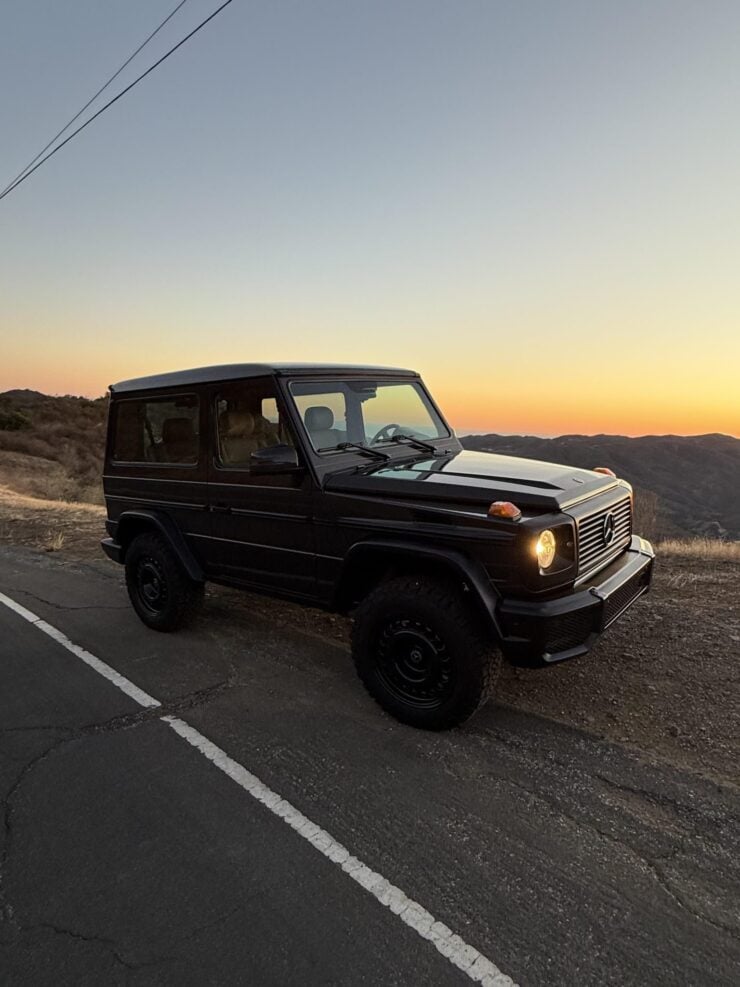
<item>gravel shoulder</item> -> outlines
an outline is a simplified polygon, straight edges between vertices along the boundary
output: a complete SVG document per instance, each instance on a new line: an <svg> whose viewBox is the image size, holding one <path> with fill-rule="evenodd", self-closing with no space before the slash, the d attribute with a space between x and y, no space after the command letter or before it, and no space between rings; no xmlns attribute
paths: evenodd
<svg viewBox="0 0 740 987"><path fill-rule="evenodd" d="M504 666L497 702L579 728L638 750L644 757L662 760L726 782L740 783L740 564L732 561L711 561L659 555L652 591L613 626L590 656L543 670L527 670ZM0 487L0 544L20 545L58 553L68 559L102 559L98 542L103 533L104 509L93 505L43 501ZM212 587L207 595L228 602L230 619L247 629L253 618L286 624L311 636L347 644L349 621L338 616L250 594Z"/></svg>

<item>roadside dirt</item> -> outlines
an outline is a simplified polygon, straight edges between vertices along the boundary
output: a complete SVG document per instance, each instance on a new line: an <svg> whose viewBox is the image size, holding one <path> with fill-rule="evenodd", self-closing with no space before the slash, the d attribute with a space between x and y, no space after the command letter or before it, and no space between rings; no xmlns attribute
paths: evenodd
<svg viewBox="0 0 740 987"><path fill-rule="evenodd" d="M99 542L104 535L105 508L97 505L46 500L13 491L8 486L0 484L0 544L11 545L23 545L49 551L60 551L74 558L99 558L101 554Z"/></svg>
<svg viewBox="0 0 740 987"><path fill-rule="evenodd" d="M498 702L578 727L687 768L740 785L740 562L710 561L672 556L659 558L652 592L613 626L590 656L544 670L523 670L505 666L500 682ZM0 544L29 546L76 559L100 559L99 539L103 536L104 509L93 505L43 501L0 487ZM347 644L349 621L338 616L253 595L214 587L208 595L228 599L233 618L248 627L250 614L256 614L316 636Z"/></svg>

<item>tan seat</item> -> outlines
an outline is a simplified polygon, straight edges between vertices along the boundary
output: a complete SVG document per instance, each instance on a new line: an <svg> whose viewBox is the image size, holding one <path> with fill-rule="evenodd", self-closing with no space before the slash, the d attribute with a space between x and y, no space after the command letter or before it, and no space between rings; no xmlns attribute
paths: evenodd
<svg viewBox="0 0 740 987"><path fill-rule="evenodd" d="M266 448L280 443L279 431L278 426L272 423L264 416L261 413L254 416L255 422L254 434L260 448Z"/></svg>
<svg viewBox="0 0 740 987"><path fill-rule="evenodd" d="M251 412L232 410L221 415L219 423L219 433L222 462L227 465L248 465L251 455L256 449L261 448L259 437L255 433L255 419Z"/></svg>

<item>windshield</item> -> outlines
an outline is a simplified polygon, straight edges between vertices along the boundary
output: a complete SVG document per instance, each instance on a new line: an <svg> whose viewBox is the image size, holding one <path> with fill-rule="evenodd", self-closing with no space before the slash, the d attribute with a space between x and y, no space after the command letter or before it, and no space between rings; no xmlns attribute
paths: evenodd
<svg viewBox="0 0 740 987"><path fill-rule="evenodd" d="M294 381L290 383L290 391L315 451L334 451L347 442L370 446L391 443L404 436L428 441L448 436L449 432L432 405L420 384L414 381L394 382L348 380Z"/></svg>

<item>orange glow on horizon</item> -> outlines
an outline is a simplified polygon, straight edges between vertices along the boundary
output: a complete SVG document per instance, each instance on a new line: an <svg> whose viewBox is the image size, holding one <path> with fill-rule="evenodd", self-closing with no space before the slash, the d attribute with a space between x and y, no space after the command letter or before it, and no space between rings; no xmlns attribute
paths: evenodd
<svg viewBox="0 0 740 987"><path fill-rule="evenodd" d="M452 400L445 402L443 394L438 392L436 397L445 415L458 433L483 432L487 433L550 436L573 434L619 434L628 436L673 434L678 435L693 435L719 433L740 437L740 414L736 408L734 414L728 409L673 407L649 407L600 410L587 408L571 409L555 399L546 406L529 404L525 407L508 406L498 409L468 402L461 404Z"/></svg>
<svg viewBox="0 0 740 987"><path fill-rule="evenodd" d="M77 335L70 331L39 334L32 343L33 329L29 326L27 335L20 331L4 345L0 365L0 391L24 387L50 394L80 394L92 398L104 395L109 385L118 380L184 368L250 360L278 359L406 366L418 369L446 418L461 436L471 432L552 436L567 434L620 434L624 435L724 433L740 437L740 402L737 397L732 343L721 361L710 348L657 346L646 356L646 344L635 341L623 354L595 342L591 350L563 357L557 341L542 356L534 350L508 356L490 345L452 344L448 336L437 336L428 351L420 354L417 343L400 344L382 340L370 350L362 339L342 349L334 348L341 333L330 327L324 331L324 342L304 333L299 340L285 342L276 355L273 339L280 339L278 328L258 342L221 340L210 333L186 341L170 328L158 333L153 325L114 333L110 344L96 344L91 328ZM547 358L546 370L539 372L538 365ZM603 367L604 351L611 355Z"/></svg>
<svg viewBox="0 0 740 987"><path fill-rule="evenodd" d="M740 402L722 394L704 395L702 400L695 394L691 405L665 394L656 395L644 394L641 401L618 399L607 400L594 394L586 394L578 401L569 393L553 393L551 398L540 397L535 384L525 390L511 385L499 388L495 398L490 391L497 383L476 386L472 381L468 393L461 394L458 388L444 382L444 374L425 375L430 390L444 415L459 435L471 433L524 434L551 436L570 434L620 434L629 436L667 434L687 435L722 433L740 437ZM74 394L94 398L106 394L109 383L148 372L156 373L162 368L156 366L147 371L137 367L120 367L116 373L87 365L80 374L61 373L53 366L16 373L0 372L0 392L17 388L27 388L50 394ZM199 365L197 361L181 360L174 368Z"/></svg>

